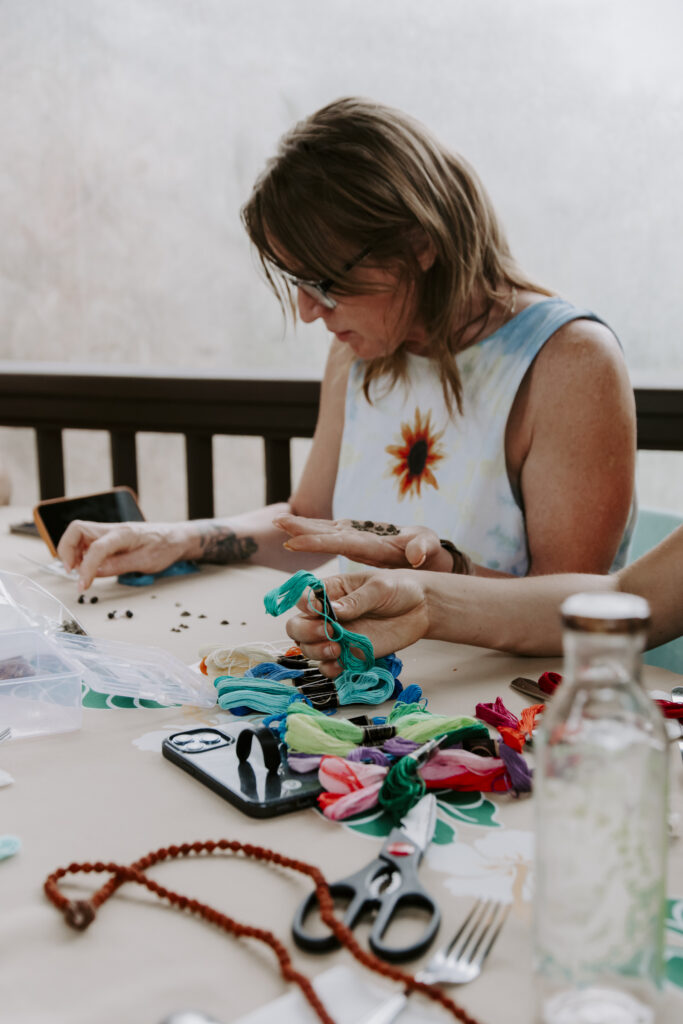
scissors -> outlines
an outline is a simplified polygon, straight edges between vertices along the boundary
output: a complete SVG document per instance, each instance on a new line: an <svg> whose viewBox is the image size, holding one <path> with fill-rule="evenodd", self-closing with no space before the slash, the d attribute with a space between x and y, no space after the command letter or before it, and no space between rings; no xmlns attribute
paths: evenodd
<svg viewBox="0 0 683 1024"><path fill-rule="evenodd" d="M376 955L389 961L401 961L417 958L430 946L440 925L440 911L434 900L421 886L417 877L417 870L423 855L434 833L436 822L436 801L433 794L426 794L404 817L398 828L394 828L385 841L377 857L363 869L329 885L333 897L350 899L343 919L348 928L353 928L364 915L376 910L376 916L369 937L369 945ZM384 942L383 937L390 923L408 907L418 907L428 911L429 919L420 938L408 945L391 945ZM299 947L309 952L329 952L340 944L334 935L314 936L305 930L306 917L317 905L317 898L314 892L299 905L292 926L293 938Z"/></svg>

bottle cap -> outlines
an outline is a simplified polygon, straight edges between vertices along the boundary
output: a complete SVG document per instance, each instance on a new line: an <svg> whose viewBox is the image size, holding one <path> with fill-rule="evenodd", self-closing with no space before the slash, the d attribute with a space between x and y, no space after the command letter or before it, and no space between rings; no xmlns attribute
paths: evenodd
<svg viewBox="0 0 683 1024"><path fill-rule="evenodd" d="M609 593L581 593L575 594L566 599L560 609L563 623L565 627L588 632L619 633L631 633L644 631L650 625L650 609L647 601L636 595L618 592Z"/></svg>

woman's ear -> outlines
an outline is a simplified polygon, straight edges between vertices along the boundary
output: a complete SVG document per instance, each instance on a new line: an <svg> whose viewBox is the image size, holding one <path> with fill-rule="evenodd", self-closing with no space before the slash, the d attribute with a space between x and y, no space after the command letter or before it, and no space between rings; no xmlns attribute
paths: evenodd
<svg viewBox="0 0 683 1024"><path fill-rule="evenodd" d="M425 231L420 228L415 231L412 242L416 258L423 272L429 270L435 261L437 254L436 247Z"/></svg>

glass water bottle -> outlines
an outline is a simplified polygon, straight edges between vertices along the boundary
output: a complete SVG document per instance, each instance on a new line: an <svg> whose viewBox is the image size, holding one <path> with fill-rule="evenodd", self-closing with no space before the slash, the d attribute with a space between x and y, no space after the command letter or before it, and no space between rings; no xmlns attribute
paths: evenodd
<svg viewBox="0 0 683 1024"><path fill-rule="evenodd" d="M667 741L662 714L640 685L641 657L650 614L647 602L630 594L575 594L561 606L564 631L564 678L545 711L536 746L535 967L537 1024L652 1024L656 1019L662 968L667 830Z"/></svg>

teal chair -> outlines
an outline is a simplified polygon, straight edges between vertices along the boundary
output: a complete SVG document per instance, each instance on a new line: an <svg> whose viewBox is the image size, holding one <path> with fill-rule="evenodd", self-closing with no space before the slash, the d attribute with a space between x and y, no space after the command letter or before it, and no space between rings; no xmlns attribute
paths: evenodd
<svg viewBox="0 0 683 1024"><path fill-rule="evenodd" d="M639 510L631 545L628 561L632 562L658 544L675 529L683 523L683 518L671 512L645 508ZM683 675L683 636L677 639L646 652L644 658L644 663L664 668Z"/></svg>

